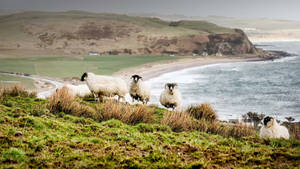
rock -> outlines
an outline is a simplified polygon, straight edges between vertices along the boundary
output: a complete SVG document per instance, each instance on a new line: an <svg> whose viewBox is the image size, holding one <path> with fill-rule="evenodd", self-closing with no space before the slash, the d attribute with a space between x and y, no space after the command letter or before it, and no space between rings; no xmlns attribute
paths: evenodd
<svg viewBox="0 0 300 169"><path fill-rule="evenodd" d="M16 131L15 134L16 137L22 136L23 135L22 131Z"/></svg>

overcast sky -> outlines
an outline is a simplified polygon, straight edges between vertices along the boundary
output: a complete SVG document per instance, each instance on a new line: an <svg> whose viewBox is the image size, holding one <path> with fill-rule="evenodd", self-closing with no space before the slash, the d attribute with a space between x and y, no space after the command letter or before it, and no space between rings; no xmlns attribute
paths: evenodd
<svg viewBox="0 0 300 169"><path fill-rule="evenodd" d="M20 11L29 10L52 11L81 10L102 13L102 12L121 13L144 13L173 14L179 14L187 16L206 16L211 15L235 17L250 18L274 18L281 19L300 20L300 0L0 0L0 11L17 10L22 10Z"/></svg>

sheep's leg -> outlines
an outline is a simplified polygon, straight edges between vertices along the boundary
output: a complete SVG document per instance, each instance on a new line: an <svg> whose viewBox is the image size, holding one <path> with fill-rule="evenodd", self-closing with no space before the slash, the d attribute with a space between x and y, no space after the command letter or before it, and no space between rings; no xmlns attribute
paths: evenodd
<svg viewBox="0 0 300 169"><path fill-rule="evenodd" d="M122 99L125 103L125 98L122 96L118 96L118 102L122 101L120 100Z"/></svg>
<svg viewBox="0 0 300 169"><path fill-rule="evenodd" d="M99 100L97 101L102 102L104 101L104 96L100 94L99 95Z"/></svg>
<svg viewBox="0 0 300 169"><path fill-rule="evenodd" d="M93 90L92 93L94 96L94 100L97 101L98 101L98 99L96 94Z"/></svg>

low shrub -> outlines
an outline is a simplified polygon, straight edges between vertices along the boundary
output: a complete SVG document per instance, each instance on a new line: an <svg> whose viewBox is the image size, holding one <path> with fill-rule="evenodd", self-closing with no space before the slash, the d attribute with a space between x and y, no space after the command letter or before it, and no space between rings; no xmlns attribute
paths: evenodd
<svg viewBox="0 0 300 169"><path fill-rule="evenodd" d="M265 114L261 113L260 114L256 112L249 112L245 114L241 117L243 117L243 121L246 122L252 122L255 128L258 129L258 125L262 120L264 118Z"/></svg>

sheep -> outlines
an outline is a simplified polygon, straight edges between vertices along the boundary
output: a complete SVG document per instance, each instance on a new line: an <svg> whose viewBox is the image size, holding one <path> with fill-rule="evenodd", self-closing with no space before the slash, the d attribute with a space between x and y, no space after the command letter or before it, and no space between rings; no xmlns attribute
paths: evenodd
<svg viewBox="0 0 300 169"><path fill-rule="evenodd" d="M86 84L82 85L77 85L79 86L68 84L66 86L74 96L84 97L91 94L91 92Z"/></svg>
<svg viewBox="0 0 300 169"><path fill-rule="evenodd" d="M163 90L160 96L160 103L167 108L172 108L173 110L177 107L180 106L181 102L181 94L179 90L178 91L178 87L177 83L168 83L166 84L165 85L165 90Z"/></svg>
<svg viewBox="0 0 300 169"><path fill-rule="evenodd" d="M266 116L263 121L263 125L260 130L260 137L271 138L280 138L289 139L289 134L288 129L284 126L279 125L276 120L272 117Z"/></svg>
<svg viewBox="0 0 300 169"><path fill-rule="evenodd" d="M91 92L87 85L86 84L82 85L77 85L79 86L68 84L65 85L61 87L56 89L55 92L59 92L57 91L65 87L68 91L71 96L73 97L80 96L78 97L83 97L87 96L91 94Z"/></svg>
<svg viewBox="0 0 300 169"><path fill-rule="evenodd" d="M134 102L134 100L141 101L144 103L142 104L147 104L149 102L151 94L150 89L150 87L142 81L142 77L138 75L134 75L130 78L133 79L130 85L130 92L129 90L130 95L132 98L132 102Z"/></svg>
<svg viewBox="0 0 300 169"><path fill-rule="evenodd" d="M120 101L121 97L125 102L125 96L127 92L128 94L128 90L126 82L123 79L119 78L110 76L98 75L93 74L95 73L87 72L89 73L86 72L82 75L81 80L82 81L86 81L87 85L91 92L94 96L95 100L102 101L103 101L103 96L112 97L114 97L116 94L118 97L118 101ZM98 100L97 98L98 95Z"/></svg>

